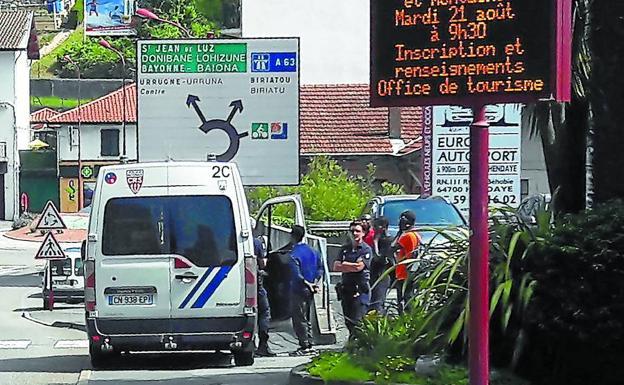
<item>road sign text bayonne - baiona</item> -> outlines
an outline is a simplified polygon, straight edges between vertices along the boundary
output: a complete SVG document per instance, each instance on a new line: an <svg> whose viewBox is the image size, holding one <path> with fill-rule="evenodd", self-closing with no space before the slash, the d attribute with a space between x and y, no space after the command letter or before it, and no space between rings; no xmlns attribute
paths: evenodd
<svg viewBox="0 0 624 385"><path fill-rule="evenodd" d="M173 44L161 43L163 44L141 45L141 72L146 73L230 73L245 72L247 68L247 45L243 43L233 43L211 44L200 43L178 44Z"/></svg>
<svg viewBox="0 0 624 385"><path fill-rule="evenodd" d="M556 44L553 23L558 13L553 1L535 0L428 0L376 1L371 1L371 104L375 106L401 106L400 100L411 99L410 104L461 104L453 102L463 97L494 103L526 101L549 98L557 93L556 58ZM426 103L417 102L426 99Z"/></svg>

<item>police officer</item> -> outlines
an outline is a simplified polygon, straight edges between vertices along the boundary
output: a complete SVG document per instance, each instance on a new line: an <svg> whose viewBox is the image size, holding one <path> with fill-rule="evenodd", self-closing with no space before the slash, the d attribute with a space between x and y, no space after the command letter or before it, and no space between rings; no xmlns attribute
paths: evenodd
<svg viewBox="0 0 624 385"><path fill-rule="evenodd" d="M258 311L258 319L259 341L258 347L255 353L257 356L266 357L273 357L277 355L271 351L268 344L269 337L270 307L267 292L263 284L263 279L266 274L265 270L266 264L265 251L262 242L259 238L254 238L254 253L257 259L258 270L257 275L257 289Z"/></svg>
<svg viewBox="0 0 624 385"><path fill-rule="evenodd" d="M355 221L350 224L350 242L342 247L333 266L334 270L342 273L342 280L337 287L338 293L340 297L346 325L350 333L350 337L353 337L354 329L366 313L370 297L370 265L372 257L372 250L363 240L365 233L363 224L359 221Z"/></svg>

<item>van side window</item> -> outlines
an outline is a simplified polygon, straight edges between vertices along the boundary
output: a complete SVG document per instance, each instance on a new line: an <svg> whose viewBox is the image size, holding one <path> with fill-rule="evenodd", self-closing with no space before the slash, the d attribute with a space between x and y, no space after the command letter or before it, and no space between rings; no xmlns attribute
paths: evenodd
<svg viewBox="0 0 624 385"><path fill-rule="evenodd" d="M108 256L123 255L151 255L174 254L186 257L194 264L199 267L233 265L238 260L237 245L237 235L234 221L232 203L227 196L167 196L165 197L148 197L116 198L108 201L105 208L102 248L103 254Z"/></svg>

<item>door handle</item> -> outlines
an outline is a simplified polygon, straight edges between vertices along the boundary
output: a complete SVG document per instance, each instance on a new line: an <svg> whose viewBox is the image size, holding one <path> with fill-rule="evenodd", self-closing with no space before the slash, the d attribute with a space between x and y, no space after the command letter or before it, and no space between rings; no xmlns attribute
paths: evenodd
<svg viewBox="0 0 624 385"><path fill-rule="evenodd" d="M198 278L198 276L193 274L178 274L180 275L175 275L175 278L181 280L189 279L193 279L193 280Z"/></svg>

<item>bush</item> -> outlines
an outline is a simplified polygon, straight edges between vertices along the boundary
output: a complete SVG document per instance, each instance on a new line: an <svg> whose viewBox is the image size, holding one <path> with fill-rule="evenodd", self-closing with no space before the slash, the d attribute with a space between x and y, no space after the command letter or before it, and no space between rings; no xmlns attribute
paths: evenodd
<svg viewBox="0 0 624 385"><path fill-rule="evenodd" d="M62 60L63 56L68 55L74 60L79 67L83 78L121 78L122 65L118 55L111 51L99 45L98 40L94 38L87 38L86 41L76 40L70 42L62 47L56 55L58 60L53 72L59 76L65 78L73 78L77 76L76 70L73 64ZM133 74L132 68L135 66L136 58L136 51L133 42L127 38L116 38L110 40L111 45L122 52L126 60L125 75L127 79L133 79Z"/></svg>
<svg viewBox="0 0 624 385"><path fill-rule="evenodd" d="M261 187L250 189L247 195L249 200L252 212L256 212L264 201L273 197L289 194L301 194L307 219L313 221L324 221L351 220L358 217L366 204L375 194L387 192L402 194L404 189L398 185L385 182L381 184L380 189L375 189L372 182L375 169L374 165L369 165L367 177L357 177L349 176L346 170L341 167L337 161L325 156L314 157L310 164L307 174L303 175L299 186L289 187ZM286 213L277 210L275 216L286 216Z"/></svg>
<svg viewBox="0 0 624 385"><path fill-rule="evenodd" d="M624 202L616 201L598 206L592 210L562 218L544 244L528 256L527 267L537 282L530 310L530 316L532 327L530 361L526 371L532 370L542 383L559 384L621 384L624 372L620 363L624 358L624 305Z"/></svg>

